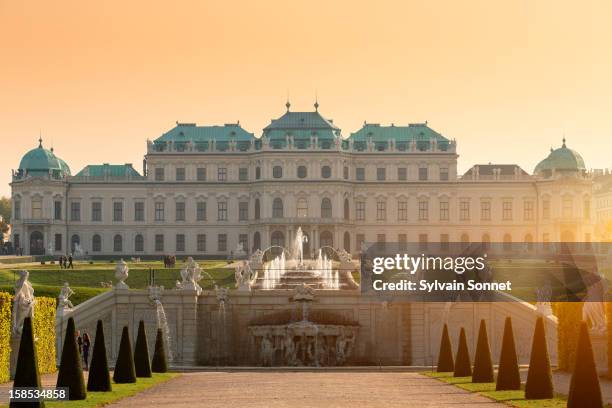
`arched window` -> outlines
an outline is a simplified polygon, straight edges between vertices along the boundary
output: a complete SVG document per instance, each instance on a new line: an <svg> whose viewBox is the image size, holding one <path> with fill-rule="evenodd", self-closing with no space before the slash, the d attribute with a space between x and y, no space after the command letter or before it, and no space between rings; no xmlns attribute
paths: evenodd
<svg viewBox="0 0 612 408"><path fill-rule="evenodd" d="M76 247L80 247L80 239L79 235L75 234L71 236L71 251L74 255Z"/></svg>
<svg viewBox="0 0 612 408"><path fill-rule="evenodd" d="M137 234L135 238L135 251L138 252L143 252L144 250L144 239L142 235L141 234Z"/></svg>
<svg viewBox="0 0 612 408"><path fill-rule="evenodd" d="M102 249L102 244L101 237L99 234L95 234L92 238L92 251L95 252L100 252Z"/></svg>
<svg viewBox="0 0 612 408"><path fill-rule="evenodd" d="M261 177L261 169L258 165L258 167L256 167L255 173L255 177L258 181Z"/></svg>
<svg viewBox="0 0 612 408"><path fill-rule="evenodd" d="M320 234L320 246L322 247L326 246L333 247L333 236L331 232L329 231L322 231Z"/></svg>
<svg viewBox="0 0 612 408"><path fill-rule="evenodd" d="M259 232L257 230L254 234L253 239L253 251L255 251L261 249L261 237Z"/></svg>
<svg viewBox="0 0 612 408"><path fill-rule="evenodd" d="M511 248L512 242L512 238L510 234L505 234L503 238L503 248L505 251L509 251Z"/></svg>
<svg viewBox="0 0 612 408"><path fill-rule="evenodd" d="M323 166L321 169L321 177L326 179L331 177L331 167L329 166Z"/></svg>
<svg viewBox="0 0 612 408"><path fill-rule="evenodd" d="M485 233L482 237L482 242L483 250L488 250L490 247L490 238L489 234Z"/></svg>
<svg viewBox="0 0 612 408"><path fill-rule="evenodd" d="M347 230L344 234L344 250L350 253L350 234Z"/></svg>
<svg viewBox="0 0 612 408"><path fill-rule="evenodd" d="M254 219L259 220L260 218L260 201L258 198L255 200L254 209Z"/></svg>
<svg viewBox="0 0 612 408"><path fill-rule="evenodd" d="M122 245L122 236L118 234L114 236L113 241L113 251L116 252L120 252L123 250Z"/></svg>
<svg viewBox="0 0 612 408"><path fill-rule="evenodd" d="M44 245L44 237L42 232L38 231L33 231L30 235L30 255L43 255L45 250Z"/></svg>
<svg viewBox="0 0 612 408"><path fill-rule="evenodd" d="M330 199L326 197L322 199L321 204L321 217L324 218L331 218L332 216L332 204Z"/></svg>
<svg viewBox="0 0 612 408"><path fill-rule="evenodd" d="M284 247L285 243L285 238L283 232L279 231L274 231L271 236L271 245Z"/></svg>
<svg viewBox="0 0 612 408"><path fill-rule="evenodd" d="M308 215L308 204L307 199L302 197L298 199L297 204L297 217L300 218L306 218Z"/></svg>
<svg viewBox="0 0 612 408"><path fill-rule="evenodd" d="M461 243L464 244L469 244L470 240L469 239L469 235L467 233L463 233L461 236Z"/></svg>
<svg viewBox="0 0 612 408"><path fill-rule="evenodd" d="M346 198L345 197L344 204L344 218L345 220L349 220L350 218L350 209L349 200Z"/></svg>
<svg viewBox="0 0 612 408"><path fill-rule="evenodd" d="M272 208L273 212L272 216L275 218L283 218L284 216L283 202L282 199L277 197L273 200L273 204Z"/></svg>
<svg viewBox="0 0 612 408"><path fill-rule="evenodd" d="M282 178L283 172L283 170L281 166L274 166L273 169L273 178Z"/></svg>
<svg viewBox="0 0 612 408"><path fill-rule="evenodd" d="M524 241L526 245L528 251L531 251L533 248L533 236L529 233L525 235Z"/></svg>
<svg viewBox="0 0 612 408"><path fill-rule="evenodd" d="M307 177L307 170L306 166L298 166L297 171L297 177L301 179L303 179Z"/></svg>

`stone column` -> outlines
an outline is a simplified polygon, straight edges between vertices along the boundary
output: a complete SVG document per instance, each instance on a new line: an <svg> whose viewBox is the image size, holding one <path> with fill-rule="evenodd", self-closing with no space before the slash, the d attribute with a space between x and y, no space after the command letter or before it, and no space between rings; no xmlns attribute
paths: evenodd
<svg viewBox="0 0 612 408"><path fill-rule="evenodd" d="M196 365L198 356L197 357L198 321L197 323L198 296L196 290L181 290L182 314L181 316L182 320L182 344L181 361L182 365Z"/></svg>

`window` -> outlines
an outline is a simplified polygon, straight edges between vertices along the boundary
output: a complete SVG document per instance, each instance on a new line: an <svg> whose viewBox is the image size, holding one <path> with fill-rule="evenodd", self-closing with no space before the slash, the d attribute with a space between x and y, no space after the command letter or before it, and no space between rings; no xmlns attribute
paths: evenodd
<svg viewBox="0 0 612 408"><path fill-rule="evenodd" d="M385 181L386 179L386 168L377 168L377 181Z"/></svg>
<svg viewBox="0 0 612 408"><path fill-rule="evenodd" d="M419 249L422 250L426 250L428 246L428 235L425 233L421 234L419 234Z"/></svg>
<svg viewBox="0 0 612 408"><path fill-rule="evenodd" d="M178 221L185 221L185 202L176 202L175 205L175 220Z"/></svg>
<svg viewBox="0 0 612 408"><path fill-rule="evenodd" d="M145 220L144 213L144 202L135 202L134 205L134 221L138 222L142 222Z"/></svg>
<svg viewBox="0 0 612 408"><path fill-rule="evenodd" d="M584 202L583 212L584 218L585 219L587 220L591 218L591 204L590 200L586 199Z"/></svg>
<svg viewBox="0 0 612 408"><path fill-rule="evenodd" d="M154 172L155 176L155 181L164 181L165 176L164 175L164 168L160 167L156 167Z"/></svg>
<svg viewBox="0 0 612 408"><path fill-rule="evenodd" d="M273 206L272 210L273 210L272 216L275 218L283 218L283 213L284 211L283 206L283 202L281 198L275 198L273 201Z"/></svg>
<svg viewBox="0 0 612 408"><path fill-rule="evenodd" d="M420 167L418 172L419 176L419 181L424 181L428 180L428 168L426 167Z"/></svg>
<svg viewBox="0 0 612 408"><path fill-rule="evenodd" d="M377 221L382 221L386 220L386 202L384 201L377 201Z"/></svg>
<svg viewBox="0 0 612 408"><path fill-rule="evenodd" d="M92 202L92 212L91 216L92 222L98 222L102 221L102 203L100 202Z"/></svg>
<svg viewBox="0 0 612 408"><path fill-rule="evenodd" d="M114 236L113 241L113 251L116 252L120 252L123 250L122 245L122 236L118 234Z"/></svg>
<svg viewBox="0 0 612 408"><path fill-rule="evenodd" d="M356 220L361 221L365 220L365 209L366 205L365 201L357 201L355 204L355 216Z"/></svg>
<svg viewBox="0 0 612 408"><path fill-rule="evenodd" d="M398 213L397 217L399 221L407 221L408 219L408 205L407 201L398 201Z"/></svg>
<svg viewBox="0 0 612 408"><path fill-rule="evenodd" d="M423 221L424 220L428 220L428 201L424 200L420 200L419 203L418 207L419 211L419 220Z"/></svg>
<svg viewBox="0 0 612 408"><path fill-rule="evenodd" d="M344 166L343 169L343 178L346 180L350 179L349 178L349 168L348 166Z"/></svg>
<svg viewBox="0 0 612 408"><path fill-rule="evenodd" d="M198 201L196 205L196 220L199 221L205 221L207 218L206 214L207 210L206 202L204 201Z"/></svg>
<svg viewBox="0 0 612 408"><path fill-rule="evenodd" d="M399 181L406 181L407 179L407 168L403 167L397 168L398 174L397 176Z"/></svg>
<svg viewBox="0 0 612 408"><path fill-rule="evenodd" d="M196 173L197 181L206 181L207 177L206 168L202 167L198 167L200 168L197 168Z"/></svg>
<svg viewBox="0 0 612 408"><path fill-rule="evenodd" d="M32 218L35 219L41 219L42 217L42 198L38 197L34 197L32 200ZM78 219L73 219L74 221L78 221Z"/></svg>
<svg viewBox="0 0 612 408"><path fill-rule="evenodd" d="M357 167L359 168L356 168L356 180L360 181L364 181L365 179L365 168L361 167Z"/></svg>
<svg viewBox="0 0 612 408"><path fill-rule="evenodd" d="M239 245L245 252L248 251L248 235L246 234L239 234L238 241Z"/></svg>
<svg viewBox="0 0 612 408"><path fill-rule="evenodd" d="M349 220L350 218L350 213L349 200L346 198L345 197L344 204L344 218L345 220Z"/></svg>
<svg viewBox="0 0 612 408"><path fill-rule="evenodd" d="M181 168L183 167L179 168L176 168L176 181L184 181L185 179L185 168Z"/></svg>
<svg viewBox="0 0 612 408"><path fill-rule="evenodd" d="M227 251L227 235L225 234L219 234L218 237L218 251L222 252Z"/></svg>
<svg viewBox="0 0 612 408"><path fill-rule="evenodd" d="M271 244L274 246L284 246L285 242L284 234L280 231L273 231L271 235Z"/></svg>
<svg viewBox="0 0 612 408"><path fill-rule="evenodd" d="M377 235L377 243L382 243L383 245L386 241L386 234L382 233L378 234Z"/></svg>
<svg viewBox="0 0 612 408"><path fill-rule="evenodd" d="M228 219L228 213L227 215L228 210L227 206L227 202L223 201L219 201L221 202L218 202L218 221L227 221Z"/></svg>
<svg viewBox="0 0 612 408"><path fill-rule="evenodd" d="M144 239L142 235L141 234L137 234L135 237L134 248L135 248L135 252L143 252L144 250Z"/></svg>
<svg viewBox="0 0 612 408"><path fill-rule="evenodd" d="M486 221L490 221L491 219L491 202L489 201L481 201L481 220Z"/></svg>
<svg viewBox="0 0 612 408"><path fill-rule="evenodd" d="M565 219L566 218L572 217L573 209L573 202L572 198L566 197L562 199L562 215Z"/></svg>
<svg viewBox="0 0 612 408"><path fill-rule="evenodd" d="M74 221L80 221L80 202L72 202L71 205L71 220Z"/></svg>
<svg viewBox="0 0 612 408"><path fill-rule="evenodd" d="M155 251L159 252L164 251L164 235L162 234L156 234L155 237Z"/></svg>
<svg viewBox="0 0 612 408"><path fill-rule="evenodd" d="M449 179L449 171L448 167L441 167L439 177L440 175L440 181L448 181Z"/></svg>
<svg viewBox="0 0 612 408"><path fill-rule="evenodd" d="M244 168L239 168L239 181L247 181L248 179L248 168L246 168L242 167Z"/></svg>
<svg viewBox="0 0 612 408"><path fill-rule="evenodd" d="M525 221L529 221L533 220L534 216L534 203L531 201L525 201L524 204L524 219Z"/></svg>
<svg viewBox="0 0 612 408"><path fill-rule="evenodd" d="M113 221L115 222L119 222L123 221L123 203L121 202L114 202L113 205Z"/></svg>
<svg viewBox="0 0 612 408"><path fill-rule="evenodd" d="M470 219L470 202L466 200L461 200L459 204L460 208L459 209L459 213L460 221L469 221Z"/></svg>
<svg viewBox="0 0 612 408"><path fill-rule="evenodd" d="M61 220L62 218L62 203L63 202L55 200L57 201L54 201L54 220Z"/></svg>
<svg viewBox="0 0 612 408"><path fill-rule="evenodd" d="M156 202L155 205L155 221L164 221L165 217L165 213L164 215L165 210L165 206L163 202Z"/></svg>
<svg viewBox="0 0 612 408"><path fill-rule="evenodd" d="M205 252L206 250L206 234L197 234L197 241L196 239L197 245L197 251L200 252Z"/></svg>
<svg viewBox="0 0 612 408"><path fill-rule="evenodd" d="M273 169L273 178L282 178L282 176L283 170L281 166L274 166Z"/></svg>
<svg viewBox="0 0 612 408"><path fill-rule="evenodd" d="M323 198L321 202L321 217L324 218L332 218L332 204L330 199L328 198Z"/></svg>
<svg viewBox="0 0 612 408"><path fill-rule="evenodd" d="M92 251L95 252L100 252L102 248L101 236L99 234L95 234L92 238Z"/></svg>
<svg viewBox="0 0 612 408"><path fill-rule="evenodd" d="M297 177L301 179L303 179L307 177L307 170L306 166L298 166L297 171Z"/></svg>
<svg viewBox="0 0 612 408"><path fill-rule="evenodd" d="M21 218L21 201L19 200L15 200L14 203L15 208L14 209L14 219L16 220L20 220Z"/></svg>
<svg viewBox="0 0 612 408"><path fill-rule="evenodd" d="M359 251L365 250L365 235L363 234L356 234L356 250Z"/></svg>
<svg viewBox="0 0 612 408"><path fill-rule="evenodd" d="M247 221L248 219L248 213L249 203L247 202L240 202L239 205L239 221Z"/></svg>
<svg viewBox="0 0 612 408"><path fill-rule="evenodd" d="M440 201L440 221L448 221L449 219L449 202L447 201Z"/></svg>
<svg viewBox="0 0 612 408"><path fill-rule="evenodd" d="M256 167L256 175L255 177L258 181L261 177L261 169L260 167Z"/></svg>
<svg viewBox="0 0 612 408"><path fill-rule="evenodd" d="M542 205L542 217L545 221L546 220L550 219L550 200L546 199L547 200L543 200Z"/></svg>
<svg viewBox="0 0 612 408"><path fill-rule="evenodd" d="M447 234L441 234L440 237L440 248L445 251L447 251L449 248L449 235Z"/></svg>
<svg viewBox="0 0 612 408"><path fill-rule="evenodd" d="M55 243L54 247L55 251L61 251L62 249L62 234L55 234L55 240L54 238Z"/></svg>
<svg viewBox="0 0 612 408"><path fill-rule="evenodd" d="M503 220L508 221L512 220L512 202L510 201L504 201L502 204L502 216Z"/></svg>
<svg viewBox="0 0 612 408"><path fill-rule="evenodd" d="M512 247L512 238L510 234L505 234L503 238L503 247L504 251L510 251Z"/></svg>
<svg viewBox="0 0 612 408"><path fill-rule="evenodd" d="M260 201L258 198L255 200L254 211L254 219L259 220L260 218Z"/></svg>
<svg viewBox="0 0 612 408"><path fill-rule="evenodd" d="M398 234L398 247L399 251L407 251L408 247L407 242L407 234L405 234L401 233L403 234Z"/></svg>
<svg viewBox="0 0 612 408"><path fill-rule="evenodd" d="M308 215L308 206L307 199L302 197L298 199L297 204L297 217L300 218L306 218Z"/></svg>
<svg viewBox="0 0 612 408"><path fill-rule="evenodd" d="M218 181L223 182L227 181L227 168L221 167L219 167L218 170Z"/></svg>
<svg viewBox="0 0 612 408"><path fill-rule="evenodd" d="M176 245L175 247L177 252L184 252L185 250L185 235L183 234L177 234L176 237Z"/></svg>
<svg viewBox="0 0 612 408"><path fill-rule="evenodd" d="M331 167L329 166L323 166L321 169L321 177L326 179L331 177Z"/></svg>

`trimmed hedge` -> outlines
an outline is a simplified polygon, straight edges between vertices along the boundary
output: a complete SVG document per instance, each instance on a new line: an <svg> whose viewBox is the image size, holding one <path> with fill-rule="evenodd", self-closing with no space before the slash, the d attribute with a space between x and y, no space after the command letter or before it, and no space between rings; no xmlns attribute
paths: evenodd
<svg viewBox="0 0 612 408"><path fill-rule="evenodd" d="M16 366L15 377L13 385L13 389L18 388L41 388L41 381L37 361L37 355L34 343L33 326L30 317L26 317L24 320ZM38 408L46 406L43 400L29 402L21 401L10 401L9 408L25 407L23 408Z"/></svg>
<svg viewBox="0 0 612 408"><path fill-rule="evenodd" d="M472 375L471 359L470 358L469 351L466 338L465 329L462 327L460 331L459 342L455 362L454 377L464 377Z"/></svg>
<svg viewBox="0 0 612 408"><path fill-rule="evenodd" d="M166 373L168 370L168 366L164 344L162 328L158 328L157 331L154 354L151 365L152 372L157 373Z"/></svg>
<svg viewBox="0 0 612 408"><path fill-rule="evenodd" d="M553 398L554 394L553 389L552 374L546 340L543 317L537 317L533 338L532 346L530 356L530 360L525 389L525 399L548 399Z"/></svg>
<svg viewBox="0 0 612 408"><path fill-rule="evenodd" d="M608 378L612 377L612 302L606 302L606 306L607 328L607 346L608 354L607 352L608 359L607 363L608 371L607 376Z"/></svg>
<svg viewBox="0 0 612 408"><path fill-rule="evenodd" d="M602 395L597 370L594 359L593 351L587 323L583 321L580 326L580 331L576 355L576 361L574 367L574 372L571 378L567 408L602 408L603 404Z"/></svg>
<svg viewBox="0 0 612 408"><path fill-rule="evenodd" d="M560 302L556 304L555 309L558 320L557 333L557 339L558 369L564 371L569 372L573 371L573 367L575 360L579 332L582 319L582 312L583 302Z"/></svg>
<svg viewBox="0 0 612 408"><path fill-rule="evenodd" d="M488 338L485 320L483 318L481 321L478 335L477 346L475 354L474 365L472 377L472 383L485 383L494 381L494 373L490 348Z"/></svg>
<svg viewBox="0 0 612 408"><path fill-rule="evenodd" d="M41 374L56 372L55 324L56 308L56 299L47 297L37 296L36 299L33 326L35 342L37 353L38 369ZM12 313L12 304L13 294L6 292L0 292L0 383L8 381L10 377L10 346Z"/></svg>
<svg viewBox="0 0 612 408"><path fill-rule="evenodd" d="M134 354L134 361L136 376L139 377L150 377L152 376L150 360L149 356L147 340L145 328L143 320L140 320Z"/></svg>
<svg viewBox="0 0 612 408"><path fill-rule="evenodd" d="M439 355L437 366L437 372L454 372L454 362L451 343L449 335L448 330L447 324L444 324L441 339Z"/></svg>

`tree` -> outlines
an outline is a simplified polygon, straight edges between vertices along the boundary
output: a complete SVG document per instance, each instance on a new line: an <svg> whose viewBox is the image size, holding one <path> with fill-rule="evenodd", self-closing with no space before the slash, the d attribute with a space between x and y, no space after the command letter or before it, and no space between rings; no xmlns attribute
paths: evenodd
<svg viewBox="0 0 612 408"><path fill-rule="evenodd" d="M464 328L461 328L460 332L458 348L455 361L454 376L459 377L471 376L472 374L471 361L470 357Z"/></svg>
<svg viewBox="0 0 612 408"><path fill-rule="evenodd" d="M32 322L30 317L26 317L24 320L17 359L15 376L13 385L13 389L22 388L41 388L41 384L40 375L38 369L36 349L34 343ZM35 402L23 402L11 401L9 406L10 408L25 407L30 408L45 407L43 399Z"/></svg>
<svg viewBox="0 0 612 408"><path fill-rule="evenodd" d="M123 328L119 351L115 367L113 378L114 382L119 384L122 383L136 383L136 376L131 344L127 325Z"/></svg>
<svg viewBox="0 0 612 408"><path fill-rule="evenodd" d="M437 368L437 372L454 372L454 362L453 358L451 342L449 337L447 324L444 324L441 340Z"/></svg>
<svg viewBox="0 0 612 408"><path fill-rule="evenodd" d="M521 382L519 369L513 333L511 318L507 316L505 323L498 372L496 387L496 391L509 390L520 390Z"/></svg>
<svg viewBox="0 0 612 408"><path fill-rule="evenodd" d="M81 361L81 356L78 349L75 332L75 325L74 320L71 316L68 321L61 358L57 382L57 388L64 387L68 388L69 400L82 400L86 398L86 392Z"/></svg>
<svg viewBox="0 0 612 408"><path fill-rule="evenodd" d="M134 359L136 375L138 377L152 377L148 348L146 333L144 323L145 322L141 320L139 323L138 333L135 348Z"/></svg>
<svg viewBox="0 0 612 408"><path fill-rule="evenodd" d="M12 211L12 203L10 198L6 197L0 197L0 216L6 221L4 222L10 223L11 219Z"/></svg>
<svg viewBox="0 0 612 408"><path fill-rule="evenodd" d="M168 367L165 349L163 338L163 332L161 328L158 328L156 337L155 348L151 366L152 372L159 373L164 373L168 371Z"/></svg>
<svg viewBox="0 0 612 408"><path fill-rule="evenodd" d="M599 408L603 407L602 395L590 338L587 323L581 322L577 348L576 353L576 359L570 385L567 408Z"/></svg>
<svg viewBox="0 0 612 408"><path fill-rule="evenodd" d="M472 380L473 383L485 383L494 381L494 374L491 354L485 321L482 319L480 325L475 356Z"/></svg>
<svg viewBox="0 0 612 408"><path fill-rule="evenodd" d="M534 332L527 379L525 389L525 399L546 399L553 398L553 392L552 375L547 347L543 318L541 316L537 318Z"/></svg>
<svg viewBox="0 0 612 408"><path fill-rule="evenodd" d="M95 338L87 385L87 390L92 391L105 392L112 391L112 387L108 365L103 326L102 321L98 319Z"/></svg>

